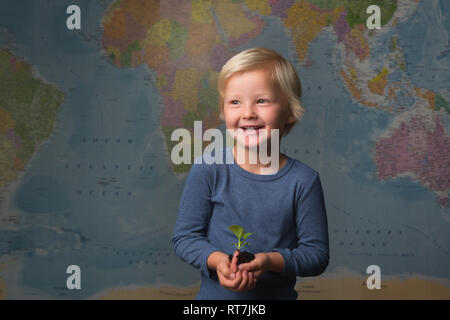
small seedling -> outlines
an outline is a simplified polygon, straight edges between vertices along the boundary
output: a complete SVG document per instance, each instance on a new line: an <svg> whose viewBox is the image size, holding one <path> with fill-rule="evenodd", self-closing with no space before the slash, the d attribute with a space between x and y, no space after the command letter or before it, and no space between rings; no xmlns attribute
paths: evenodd
<svg viewBox="0 0 450 320"><path fill-rule="evenodd" d="M235 246L237 250L240 250L244 248L244 246L248 244L245 240L251 235L253 234L251 233L245 233L244 228L238 225L233 225L229 227L229 228L237 238L239 242L231 244Z"/></svg>
<svg viewBox="0 0 450 320"><path fill-rule="evenodd" d="M255 259L255 255L249 252L245 251L241 252L241 249L245 248L243 247L249 244L245 241L249 236L253 234L254 233L245 233L244 228L238 225L231 225L233 226L229 226L229 228L237 238L239 242L231 244L239 251L239 253L237 257L237 264L240 265L238 264L249 262ZM230 261L232 260L233 255L229 254L231 255L228 256Z"/></svg>

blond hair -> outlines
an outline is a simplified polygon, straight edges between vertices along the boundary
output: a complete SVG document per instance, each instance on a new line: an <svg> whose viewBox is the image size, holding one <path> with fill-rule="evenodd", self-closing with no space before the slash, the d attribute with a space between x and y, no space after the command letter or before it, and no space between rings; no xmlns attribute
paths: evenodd
<svg viewBox="0 0 450 320"><path fill-rule="evenodd" d="M288 134L296 122L302 118L304 110L300 102L301 94L301 82L295 70L290 62L273 50L265 48L251 48L238 53L227 61L222 68L218 80L218 90L220 98L219 106L220 108L220 119L224 120L224 116L223 112L224 106L224 93L227 82L231 76L236 73L241 72L262 69L269 71L272 80L281 90L287 99L290 112L296 117L297 121L291 124L287 124L285 129L284 136Z"/></svg>

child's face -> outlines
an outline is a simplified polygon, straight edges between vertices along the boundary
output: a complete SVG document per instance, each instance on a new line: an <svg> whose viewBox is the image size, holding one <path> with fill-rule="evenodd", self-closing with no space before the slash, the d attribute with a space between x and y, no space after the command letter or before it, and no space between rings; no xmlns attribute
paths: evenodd
<svg viewBox="0 0 450 320"><path fill-rule="evenodd" d="M272 129L279 129L279 137L281 138L287 124L295 122L295 118L288 108L286 100L283 95L277 87L271 80L267 71L260 69L237 73L231 76L227 82L224 93L224 116L227 129L237 130L237 142L247 148L252 145L260 145L265 139L265 134L259 134L259 130L266 129L269 141ZM255 130L244 129L249 126L256 126Z"/></svg>

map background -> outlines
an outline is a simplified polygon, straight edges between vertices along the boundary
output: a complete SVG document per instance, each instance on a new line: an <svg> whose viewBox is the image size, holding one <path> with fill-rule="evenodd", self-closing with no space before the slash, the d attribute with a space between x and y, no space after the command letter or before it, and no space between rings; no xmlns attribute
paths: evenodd
<svg viewBox="0 0 450 320"><path fill-rule="evenodd" d="M15 55L34 66L38 75L64 92L65 100L58 113L53 134L42 144L18 179L2 191L0 215L10 217L1 221L0 287L3 298L91 298L112 297L122 289L122 299L139 292L138 297L192 297L198 283L198 271L184 264L174 256L170 242L179 201L184 184L184 175L173 172L160 123L163 116L163 100L155 85L156 74L144 64L135 67L117 68L102 53L102 17L109 3L93 1L76 2L82 9L82 31L69 31L65 26L65 8L74 2L42 2L8 1L1 4L0 22L2 46L11 49ZM308 44L309 67L297 60L292 40L279 19L266 17L264 29L260 35L232 49L237 52L248 47L264 46L273 48L293 62L301 77L304 90L305 117L283 143L283 152L304 162L320 173L326 198L329 223L331 260L327 272L316 279L299 279L300 298L342 297L343 291L351 297L372 298L395 291L391 298L404 298L413 293L426 298L450 298L449 207L441 208L432 192L408 177L379 181L374 175L377 169L372 156L373 144L392 122L392 116L381 110L370 109L352 99L336 69L336 34L329 28L321 32ZM409 80L417 86L438 89L449 88L448 51L440 61L441 73L434 70L437 55L432 44L418 47L436 26L425 12L436 12L436 7L440 8L445 31L450 27L449 11L444 1L421 2L407 22L399 23L400 45L405 53ZM365 270L371 263L381 266L383 289L379 292L364 291ZM82 290L67 290L65 269L72 264L78 264L82 271ZM380 46L372 53L372 57L382 56L386 47ZM448 133L449 116L443 112L442 122ZM420 281L425 281L424 290L417 290ZM388 36L384 34L379 41L386 44ZM425 64L420 74L415 66Z"/></svg>

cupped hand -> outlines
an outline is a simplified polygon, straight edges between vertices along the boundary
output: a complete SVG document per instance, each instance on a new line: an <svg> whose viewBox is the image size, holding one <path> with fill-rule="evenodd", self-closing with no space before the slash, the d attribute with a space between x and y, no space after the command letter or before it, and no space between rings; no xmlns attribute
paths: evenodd
<svg viewBox="0 0 450 320"><path fill-rule="evenodd" d="M256 255L255 253L255 258L251 262L245 263L239 265L238 270L245 272L252 273L255 283L257 279L265 272L269 270L270 266L270 258L268 254L266 253L257 253Z"/></svg>
<svg viewBox="0 0 450 320"><path fill-rule="evenodd" d="M256 284L256 281L252 273L245 270L239 270L237 263L237 257L240 252L236 250L230 263L228 256L225 255L220 261L217 266L217 274L220 282L223 287L229 290L236 291L245 291L253 289Z"/></svg>

